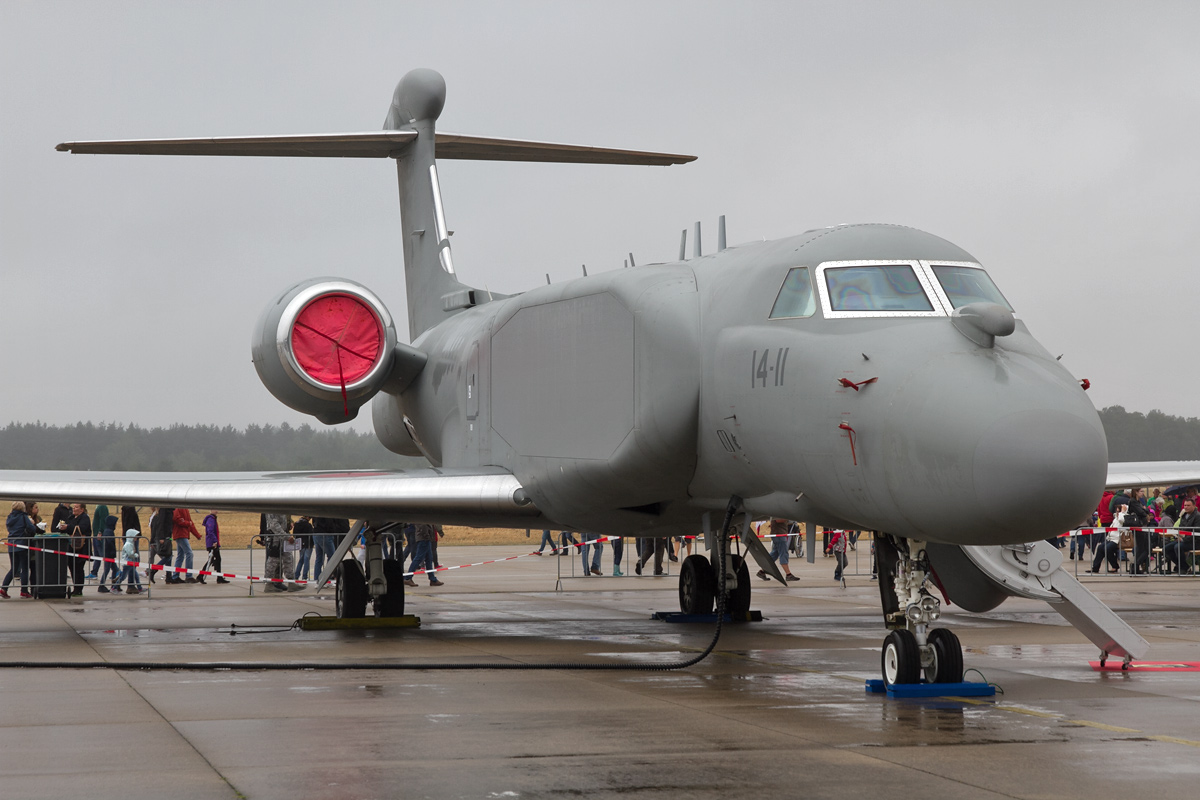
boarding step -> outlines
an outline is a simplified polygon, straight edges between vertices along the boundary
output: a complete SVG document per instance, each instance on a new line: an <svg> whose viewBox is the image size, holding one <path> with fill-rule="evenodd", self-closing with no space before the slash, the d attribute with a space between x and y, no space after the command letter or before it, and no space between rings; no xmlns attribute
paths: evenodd
<svg viewBox="0 0 1200 800"><path fill-rule="evenodd" d="M1056 546L1044 541L1029 544L996 546L963 546L962 551L987 577L1011 594L1044 601L1102 650L1102 657L1113 656L1127 661L1144 656L1149 651L1149 644L1123 620L1062 567L1063 554Z"/></svg>

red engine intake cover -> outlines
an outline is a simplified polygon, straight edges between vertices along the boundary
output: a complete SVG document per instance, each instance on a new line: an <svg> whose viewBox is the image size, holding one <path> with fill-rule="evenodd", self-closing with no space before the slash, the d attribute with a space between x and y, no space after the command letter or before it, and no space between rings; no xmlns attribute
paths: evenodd
<svg viewBox="0 0 1200 800"><path fill-rule="evenodd" d="M358 298L344 293L332 292L313 298L297 316L291 329L291 348L296 364L311 379L326 385L338 387L344 392L346 387L365 377L378 362L386 348L384 324L371 307Z"/></svg>

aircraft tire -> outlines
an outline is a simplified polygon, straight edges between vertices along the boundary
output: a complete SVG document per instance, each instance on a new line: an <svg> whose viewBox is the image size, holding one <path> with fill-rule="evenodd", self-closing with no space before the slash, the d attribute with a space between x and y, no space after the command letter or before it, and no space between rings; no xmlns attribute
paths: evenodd
<svg viewBox="0 0 1200 800"><path fill-rule="evenodd" d="M726 611L735 617L739 615L744 615L749 612L751 603L751 586L748 567L744 559L740 556L733 556L732 560L737 578L737 586L730 594L727 600Z"/></svg>
<svg viewBox="0 0 1200 800"><path fill-rule="evenodd" d="M963 658L961 645L956 635L947 629L939 628L930 631L928 635L928 643L933 648L934 662L926 671L926 677L929 683L961 683L963 679Z"/></svg>
<svg viewBox="0 0 1200 800"><path fill-rule="evenodd" d="M686 557L681 566L679 581L679 596L681 612L685 614L701 615L713 613L716 591L716 580L710 561L704 555L694 555Z"/></svg>
<svg viewBox="0 0 1200 800"><path fill-rule="evenodd" d="M919 683L921 678L921 662L920 651L913 633L905 629L898 629L890 632L885 639L881 659L882 676L886 684L910 684Z"/></svg>
<svg viewBox="0 0 1200 800"><path fill-rule="evenodd" d="M383 561L383 569L387 587L386 593L375 602L375 616L382 618L389 618L400 617L404 615L405 599L404 573L403 562L389 559Z"/></svg>
<svg viewBox="0 0 1200 800"><path fill-rule="evenodd" d="M342 619L364 618L369 597L362 568L358 561L352 558L341 561L335 572L337 584L335 594L335 606L337 618Z"/></svg>

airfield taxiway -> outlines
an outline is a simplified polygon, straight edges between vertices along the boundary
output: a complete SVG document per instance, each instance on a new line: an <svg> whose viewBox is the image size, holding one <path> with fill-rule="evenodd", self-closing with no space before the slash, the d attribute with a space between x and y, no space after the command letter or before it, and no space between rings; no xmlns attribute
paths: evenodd
<svg viewBox="0 0 1200 800"><path fill-rule="evenodd" d="M943 620L963 639L966 665L1004 689L994 700L891 700L863 692L864 679L877 677L882 637L876 584L865 574L852 576L845 589L831 580L832 560L819 558L814 565L792 560L801 581L788 588L755 580L755 603L767 621L726 627L715 653L695 667L676 672L486 671L160 671L0 669L0 796L16 798L421 798L650 797L733 798L877 796L891 798L1195 797L1200 791L1200 672L1095 672L1096 649L1044 604L1013 600L983 616L947 609ZM676 608L676 577L566 577L556 592L557 571L578 567L576 558L534 557L448 573L445 587L410 589L409 610L422 618L420 630L304 633L286 628L304 613L332 614L332 593L248 594L246 584L157 587L152 598L95 594L73 601L0 600L0 661L199 661L364 663L593 662L642 664L676 660L708 645L713 626L651 622L650 612ZM1152 643L1151 661L1200 662L1200 578L1095 578L1086 583ZM442 549L443 563L467 563L513 553L515 548L461 547ZM229 553L226 570L245 570L245 554Z"/></svg>

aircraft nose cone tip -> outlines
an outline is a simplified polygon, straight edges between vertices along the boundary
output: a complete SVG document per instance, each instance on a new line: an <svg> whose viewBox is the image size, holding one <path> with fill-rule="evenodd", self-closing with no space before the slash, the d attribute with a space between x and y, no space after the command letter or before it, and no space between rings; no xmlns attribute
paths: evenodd
<svg viewBox="0 0 1200 800"><path fill-rule="evenodd" d="M994 524L1011 531L1015 541L1031 541L1063 532L1081 523L1100 497L1107 475L1107 445L1102 428L1074 414L1054 411L1026 411L1011 415L995 423L980 440L976 448L973 466L976 496L984 511Z"/></svg>

